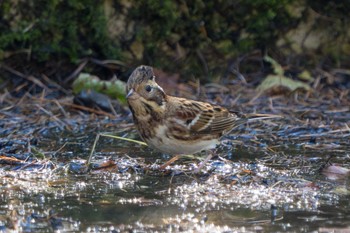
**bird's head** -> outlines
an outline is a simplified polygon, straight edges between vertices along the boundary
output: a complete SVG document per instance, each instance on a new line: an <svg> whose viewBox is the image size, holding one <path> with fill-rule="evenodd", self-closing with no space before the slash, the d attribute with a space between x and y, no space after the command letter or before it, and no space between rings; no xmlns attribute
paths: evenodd
<svg viewBox="0 0 350 233"><path fill-rule="evenodd" d="M130 106L133 106L133 102L138 102L146 104L154 108L160 107L164 105L165 101L166 95L162 88L156 83L154 73L152 67L148 66L141 65L134 70L130 76L127 83L126 89L127 95L126 97Z"/></svg>

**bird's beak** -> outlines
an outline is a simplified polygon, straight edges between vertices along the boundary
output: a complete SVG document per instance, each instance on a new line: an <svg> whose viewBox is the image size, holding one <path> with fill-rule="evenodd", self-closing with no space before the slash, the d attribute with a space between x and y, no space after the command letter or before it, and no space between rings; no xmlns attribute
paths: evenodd
<svg viewBox="0 0 350 233"><path fill-rule="evenodd" d="M126 96L127 100L128 99L134 94L134 89L133 88L131 89L130 90Z"/></svg>

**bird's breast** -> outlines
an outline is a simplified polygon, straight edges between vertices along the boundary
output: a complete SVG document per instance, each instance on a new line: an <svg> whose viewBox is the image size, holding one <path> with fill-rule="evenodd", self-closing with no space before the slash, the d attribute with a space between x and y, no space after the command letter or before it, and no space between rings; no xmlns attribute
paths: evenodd
<svg viewBox="0 0 350 233"><path fill-rule="evenodd" d="M177 154L193 154L201 151L215 148L219 141L216 137L214 138L210 137L202 138L193 138L189 135L188 137L185 136L186 132L185 132L182 138L175 137L166 125L160 125L155 128L155 137L145 138L144 139L148 145L164 153L172 155Z"/></svg>

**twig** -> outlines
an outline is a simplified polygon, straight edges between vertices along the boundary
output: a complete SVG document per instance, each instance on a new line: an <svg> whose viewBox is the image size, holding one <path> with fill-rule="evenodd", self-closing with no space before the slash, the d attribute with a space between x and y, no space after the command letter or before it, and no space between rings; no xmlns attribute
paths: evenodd
<svg viewBox="0 0 350 233"><path fill-rule="evenodd" d="M97 134L94 141L89 157L86 163L86 166L89 167L91 163L91 160L95 150L98 139L99 141L100 134Z"/></svg>
<svg viewBox="0 0 350 233"><path fill-rule="evenodd" d="M128 138L121 137L119 136L104 134L100 134L100 136L109 137L117 139L126 141L135 143L145 146L149 146L144 142Z"/></svg>
<svg viewBox="0 0 350 233"><path fill-rule="evenodd" d="M78 67L75 71L66 78L65 79L63 82L65 84L66 84L77 76L82 70L86 65L88 63L88 59L83 59L83 61Z"/></svg>
<svg viewBox="0 0 350 233"><path fill-rule="evenodd" d="M61 124L60 127L62 130L62 126L63 127L67 125L62 121L59 119L54 115L53 114L42 107L40 105L36 104L37 107L42 111L48 115L53 118L58 122Z"/></svg>
<svg viewBox="0 0 350 233"><path fill-rule="evenodd" d="M101 136L113 138L130 142L136 143L144 146L148 146L147 144L141 141L136 140L128 138L120 137L119 136L104 134L100 133L98 134L97 134L94 142L88 159L86 163L87 166L89 166L91 162L92 157L94 153L97 143L100 137Z"/></svg>
<svg viewBox="0 0 350 233"><path fill-rule="evenodd" d="M67 90L57 83L50 79L44 74L42 74L42 78L48 83L56 87L57 87L57 89L61 91L65 94L67 95L71 94L71 92Z"/></svg>
<svg viewBox="0 0 350 233"><path fill-rule="evenodd" d="M3 69L4 69L13 74L29 81L44 89L48 89L49 88L38 79L31 75L27 76L20 72L6 65L2 65Z"/></svg>
<svg viewBox="0 0 350 233"><path fill-rule="evenodd" d="M95 113L101 115L105 115L111 118L114 118L115 116L115 115L102 111L93 109L88 107L83 106L75 104L67 103L62 103L63 105L67 105L73 108L79 109L81 110L90 112Z"/></svg>

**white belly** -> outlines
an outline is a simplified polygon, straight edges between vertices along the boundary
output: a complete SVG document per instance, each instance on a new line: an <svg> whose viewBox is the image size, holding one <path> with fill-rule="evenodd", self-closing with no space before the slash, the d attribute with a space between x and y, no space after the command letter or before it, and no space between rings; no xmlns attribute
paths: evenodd
<svg viewBox="0 0 350 233"><path fill-rule="evenodd" d="M179 140L172 138L171 139L165 136L166 135L164 132L165 128L158 128L157 131L157 137L154 138L146 141L148 145L149 145L154 148L159 150L164 153L173 155L180 154L193 154L201 151L215 148L219 141L218 139L202 140L191 141L187 141Z"/></svg>

